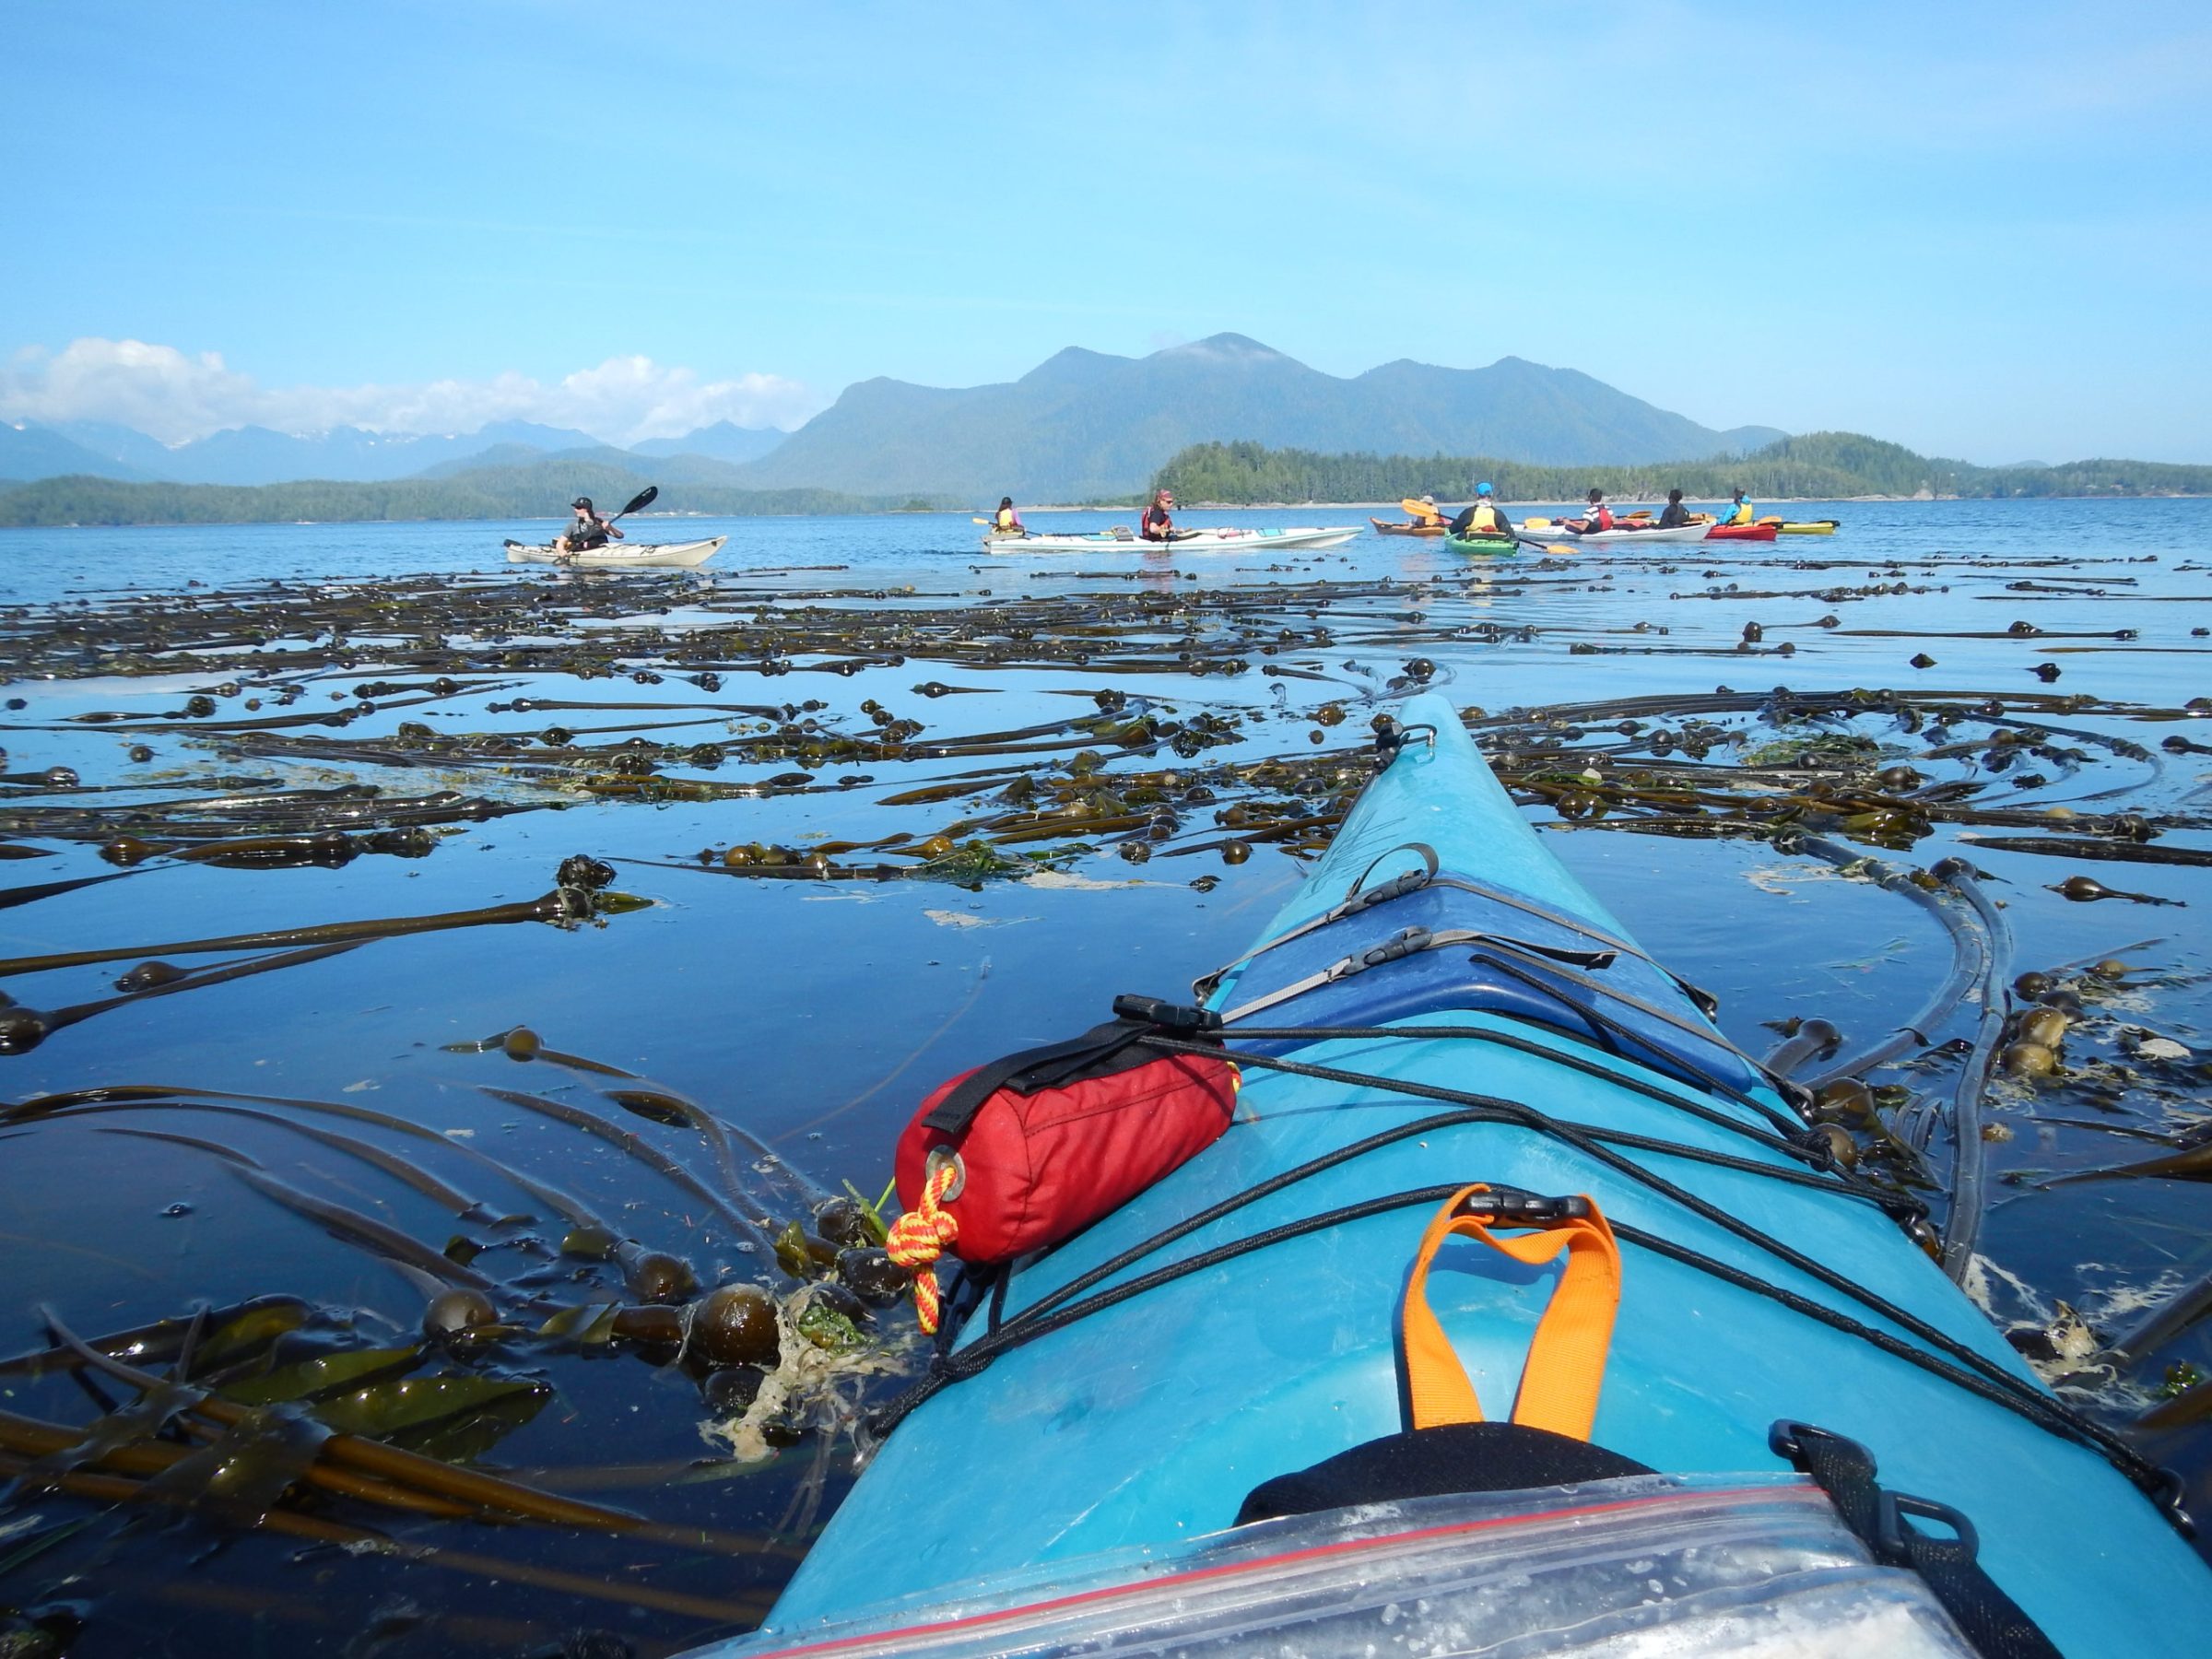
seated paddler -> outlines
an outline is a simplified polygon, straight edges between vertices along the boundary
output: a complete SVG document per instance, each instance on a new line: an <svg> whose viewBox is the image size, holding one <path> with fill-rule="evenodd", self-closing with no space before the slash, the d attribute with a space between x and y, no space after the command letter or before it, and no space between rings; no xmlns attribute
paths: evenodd
<svg viewBox="0 0 2212 1659"><path fill-rule="evenodd" d="M573 522L554 544L555 552L561 554L571 554L606 546L610 538L622 539L625 534L617 525L597 516L590 498L581 496L572 500Z"/></svg>
<svg viewBox="0 0 2212 1659"><path fill-rule="evenodd" d="M1562 520L1561 529L1579 535L1615 529L1614 514L1605 501L1603 492L1594 487L1587 493L1585 509L1583 517Z"/></svg>
<svg viewBox="0 0 2212 1659"><path fill-rule="evenodd" d="M1512 533L1512 526L1495 500L1492 484L1486 481L1477 485L1476 500L1453 518L1451 527L1452 535L1462 539L1488 536L1510 536Z"/></svg>

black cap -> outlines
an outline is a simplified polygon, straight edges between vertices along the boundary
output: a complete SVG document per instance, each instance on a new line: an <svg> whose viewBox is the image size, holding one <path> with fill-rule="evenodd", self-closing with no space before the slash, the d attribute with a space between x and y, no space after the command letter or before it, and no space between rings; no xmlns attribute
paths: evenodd
<svg viewBox="0 0 2212 1659"><path fill-rule="evenodd" d="M571 508L578 508L590 509L594 506L590 498L580 496L571 502Z"/></svg>

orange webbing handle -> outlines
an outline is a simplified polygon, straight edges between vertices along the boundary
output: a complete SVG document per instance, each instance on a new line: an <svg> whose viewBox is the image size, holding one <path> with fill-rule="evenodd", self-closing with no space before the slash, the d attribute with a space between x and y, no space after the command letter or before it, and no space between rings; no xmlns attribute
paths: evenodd
<svg viewBox="0 0 2212 1659"><path fill-rule="evenodd" d="M1586 1441L1593 1424L1620 1292L1620 1265L1615 1236L1593 1202L1588 1216L1532 1222L1510 1218L1498 1225L1541 1229L1520 1237L1499 1239L1485 1223L1497 1218L1478 1202L1488 1187L1474 1183L1454 1195L1430 1222L1413 1264L1401 1308L1405 1369L1414 1429L1484 1420L1475 1390L1428 1302L1426 1282L1430 1265L1444 1240L1456 1234L1476 1238L1517 1262L1537 1266L1566 1253L1566 1267L1535 1328L1512 1411L1512 1422Z"/></svg>

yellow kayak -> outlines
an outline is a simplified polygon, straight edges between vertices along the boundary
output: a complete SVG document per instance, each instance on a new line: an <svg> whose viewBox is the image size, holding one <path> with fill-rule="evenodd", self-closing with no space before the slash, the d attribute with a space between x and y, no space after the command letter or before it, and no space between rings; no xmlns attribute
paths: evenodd
<svg viewBox="0 0 2212 1659"><path fill-rule="evenodd" d="M1833 535L1839 527L1839 522L1833 519L1805 522L1786 522L1777 518L1769 518L1759 522L1774 524L1781 535Z"/></svg>

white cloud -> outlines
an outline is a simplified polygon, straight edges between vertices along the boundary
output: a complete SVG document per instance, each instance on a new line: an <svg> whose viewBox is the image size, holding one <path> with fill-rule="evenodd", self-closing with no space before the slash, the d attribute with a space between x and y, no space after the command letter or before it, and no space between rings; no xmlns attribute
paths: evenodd
<svg viewBox="0 0 2212 1659"><path fill-rule="evenodd" d="M679 435L724 419L745 426L796 426L825 402L800 382L759 371L709 381L693 370L635 355L616 357L548 383L514 371L480 381L448 379L420 384L264 387L251 375L229 369L218 352L192 356L168 346L88 336L55 353L27 347L0 368L0 418L50 422L76 419L115 421L172 445L244 424L304 434L348 425L394 433L468 433L492 421L524 419L582 429L617 444Z"/></svg>

